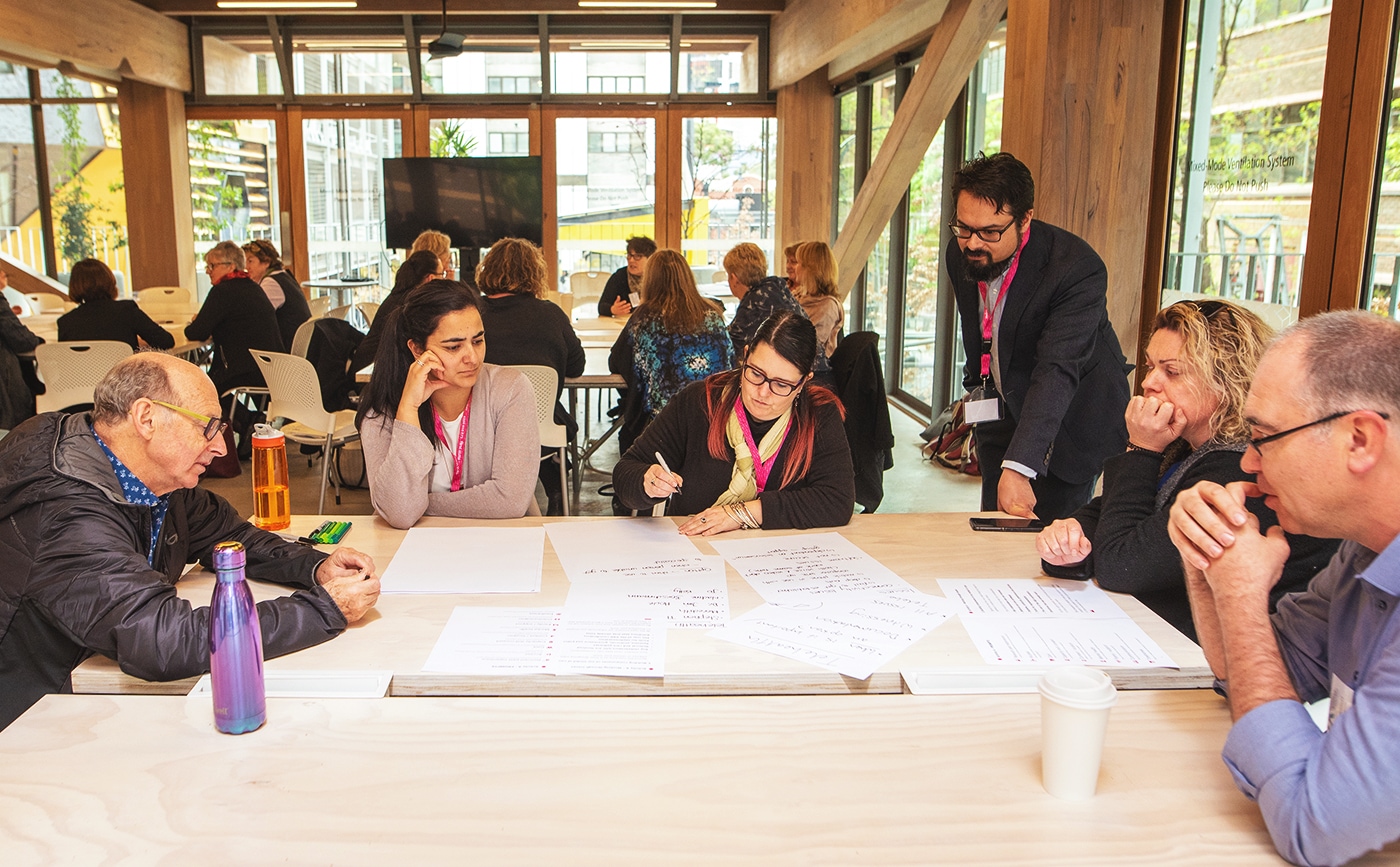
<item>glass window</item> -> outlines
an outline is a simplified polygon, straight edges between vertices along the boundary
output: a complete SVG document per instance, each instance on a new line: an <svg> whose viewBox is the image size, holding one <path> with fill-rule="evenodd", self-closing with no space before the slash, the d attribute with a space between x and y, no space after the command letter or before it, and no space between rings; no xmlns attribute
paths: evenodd
<svg viewBox="0 0 1400 867"><path fill-rule="evenodd" d="M195 120L187 122L187 131L196 261L192 263L197 283L203 275L200 259L214 244L224 240L243 242L255 238L267 238L282 252L280 209L277 186L277 157L276 124L271 120Z"/></svg>
<svg viewBox="0 0 1400 867"><path fill-rule="evenodd" d="M768 118L717 117L713 118L687 118L682 121L682 250L697 270L697 281L702 284L725 280L722 265L723 255L736 244L745 241L757 244L769 259L770 273L783 274L783 262L775 260L773 203L775 184L776 120Z"/></svg>
<svg viewBox="0 0 1400 867"><path fill-rule="evenodd" d="M556 152L559 274L561 292L569 289L569 274L582 270L612 271L625 265L625 240L633 235L655 238L655 120L641 117L607 118L570 117L556 119ZM606 136L615 143L620 140L627 143L614 151L593 150L591 143Z"/></svg>
<svg viewBox="0 0 1400 867"><path fill-rule="evenodd" d="M392 287L393 271L384 243L384 200L382 186L382 159L402 156L401 124L398 119L376 118L309 119L303 120L303 141L310 272L310 282L340 279L373 279L385 290ZM378 300L379 289L361 290L357 301ZM322 293L313 285L309 287L313 296Z"/></svg>
<svg viewBox="0 0 1400 867"><path fill-rule="evenodd" d="M33 128L30 111L26 105L0 105L0 129L5 130L6 147L0 149L0 253L42 273L45 269L45 259L42 222L39 207L40 189L36 170ZM0 72L0 98L28 98L29 92L26 67L12 67Z"/></svg>
<svg viewBox="0 0 1400 867"><path fill-rule="evenodd" d="M1372 229L1369 275L1362 299L1362 308L1394 319L1399 318L1397 280L1400 276L1400 75L1393 74L1388 120L1384 133L1381 170L1378 189L1375 194L1377 204Z"/></svg>
<svg viewBox="0 0 1400 867"><path fill-rule="evenodd" d="M967 154L972 155L982 152L991 153L1000 151L1003 107L1006 52L1006 24L1004 19L989 40L969 82Z"/></svg>
<svg viewBox="0 0 1400 867"><path fill-rule="evenodd" d="M839 117L837 165L837 182L836 199L837 205L836 226L838 233L843 226L851 208L855 194L855 176L857 121L857 92L852 90L840 95L838 102Z"/></svg>
<svg viewBox="0 0 1400 867"><path fill-rule="evenodd" d="M202 39L204 82L205 93L212 95L279 95L283 92L281 76L271 40L268 36L227 36L223 38L205 35Z"/></svg>
<svg viewBox="0 0 1400 867"><path fill-rule="evenodd" d="M373 40L337 40L329 38L322 41L313 40L298 41L293 58L294 86L298 94L313 95L344 94L403 94L412 92L407 55L402 40L386 39L376 46Z"/></svg>
<svg viewBox="0 0 1400 867"><path fill-rule="evenodd" d="M592 36L572 37L550 36L552 90L556 93L628 94L636 93L666 94L670 92L670 68L669 35L605 38Z"/></svg>
<svg viewBox="0 0 1400 867"><path fill-rule="evenodd" d="M516 36L466 37L463 53L454 57L433 59L423 54L423 94L541 94L541 67L538 36L520 35ZM423 46L426 51L426 43L436 37L424 38Z"/></svg>
<svg viewBox="0 0 1400 867"><path fill-rule="evenodd" d="M1252 304L1271 324L1280 325L1296 320L1300 274L1303 267L1317 143L1317 129L1330 19L1330 3L1325 0L1275 0L1259 3L1191 3L1188 9L1169 244L1161 303L1202 295L1221 296Z"/></svg>
<svg viewBox="0 0 1400 867"><path fill-rule="evenodd" d="M678 93L738 94L743 93L752 94L758 91L759 40L756 35L716 36L703 35L684 35L680 47Z"/></svg>
<svg viewBox="0 0 1400 867"><path fill-rule="evenodd" d="M430 122L430 157L524 156L529 154L529 122L527 118L487 118L458 117L435 119Z"/></svg>
<svg viewBox="0 0 1400 867"><path fill-rule="evenodd" d="M933 404L933 374L939 348L936 344L941 235L944 222L942 209L945 125L941 125L911 181L909 199L903 338L898 387L924 404Z"/></svg>

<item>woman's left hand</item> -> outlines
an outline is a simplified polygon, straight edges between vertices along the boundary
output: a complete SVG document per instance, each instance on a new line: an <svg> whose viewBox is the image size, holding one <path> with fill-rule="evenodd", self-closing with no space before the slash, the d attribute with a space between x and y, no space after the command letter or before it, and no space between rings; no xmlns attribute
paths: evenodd
<svg viewBox="0 0 1400 867"><path fill-rule="evenodd" d="M679 532L685 535L692 536L697 535L710 536L740 528L741 525L721 508L712 506L692 517L679 527Z"/></svg>

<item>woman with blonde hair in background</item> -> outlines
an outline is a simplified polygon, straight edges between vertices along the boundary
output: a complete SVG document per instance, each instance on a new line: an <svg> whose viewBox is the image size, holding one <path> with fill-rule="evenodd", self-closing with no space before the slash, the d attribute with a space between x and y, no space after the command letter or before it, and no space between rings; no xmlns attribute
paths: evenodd
<svg viewBox="0 0 1400 867"><path fill-rule="evenodd" d="M451 241L448 235L439 231L430 229L422 232L415 239L409 252L410 256L414 253L421 251L433 252L439 259L439 273L445 279L456 280L456 271L452 268Z"/></svg>
<svg viewBox="0 0 1400 867"><path fill-rule="evenodd" d="M823 241L808 241L797 246L793 271L796 281L793 293L816 328L819 350L815 371L817 380L831 384L829 357L835 352L844 320L844 310L837 296L837 265L832 249Z"/></svg>
<svg viewBox="0 0 1400 867"><path fill-rule="evenodd" d="M1206 480L1223 485L1253 479L1240 468L1240 456L1250 445L1250 428L1243 409L1253 373L1273 331L1248 309L1221 300L1187 300L1158 312L1148 346L1141 394L1131 399L1125 415L1129 438L1129 450L1104 462L1103 493L1067 519L1057 520L1039 534L1036 542L1046 573L1058 577L1095 578L1104 589L1133 594L1187 636L1196 638L1179 554L1167 535L1168 514L1178 492ZM1337 541L1289 535L1291 555L1271 596L1271 606L1285 593L1301 589L1331 557ZM1277 523L1274 513L1258 499L1248 504L1264 529Z"/></svg>

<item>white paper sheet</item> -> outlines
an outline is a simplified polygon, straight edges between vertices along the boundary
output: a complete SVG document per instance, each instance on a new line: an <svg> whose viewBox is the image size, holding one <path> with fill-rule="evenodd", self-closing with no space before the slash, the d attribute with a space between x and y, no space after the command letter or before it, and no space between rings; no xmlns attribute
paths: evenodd
<svg viewBox="0 0 1400 867"><path fill-rule="evenodd" d="M837 532L802 535L768 536L711 542L716 551L738 570L766 601L787 604L812 603L827 595L851 593L917 593L914 587Z"/></svg>
<svg viewBox="0 0 1400 867"><path fill-rule="evenodd" d="M561 621L548 665L553 674L584 674L641 677L662 677L664 672L667 623L660 619L596 618L566 616Z"/></svg>
<svg viewBox="0 0 1400 867"><path fill-rule="evenodd" d="M1173 660L1130 618L1003 618L980 616L962 616L962 623L986 662L993 664L1029 665L1074 664L1131 668L1161 667L1178 668Z"/></svg>
<svg viewBox="0 0 1400 867"><path fill-rule="evenodd" d="M623 567L659 564L674 564L698 560L702 554L688 538L679 534L675 523L668 519L637 519L625 521L558 522L546 524L544 528L567 577L572 581L583 580L595 574L608 575Z"/></svg>
<svg viewBox="0 0 1400 867"><path fill-rule="evenodd" d="M712 633L716 637L829 669L862 680L955 613L945 599L915 592L911 594L828 594L811 608L794 609L771 604L760 606Z"/></svg>
<svg viewBox="0 0 1400 867"><path fill-rule="evenodd" d="M665 621L670 628L710 628L723 625L729 621L729 609L724 561L721 557L709 556L697 561L666 567L625 567L608 576L593 577L571 585L565 608L567 616L650 617Z"/></svg>
<svg viewBox="0 0 1400 867"><path fill-rule="evenodd" d="M938 583L945 596L954 603L962 616L1025 617L1059 617L1124 618L1128 616L1102 589L1092 582L1063 579L939 579Z"/></svg>
<svg viewBox="0 0 1400 867"><path fill-rule="evenodd" d="M479 593L536 593L541 589L544 530L537 527L464 527L460 528L411 528L381 576L381 592L386 593L474 594Z"/></svg>
<svg viewBox="0 0 1400 867"><path fill-rule="evenodd" d="M509 608L456 606L422 670L429 672L494 675L571 673L653 677L664 676L666 624L661 619L569 617L560 608Z"/></svg>

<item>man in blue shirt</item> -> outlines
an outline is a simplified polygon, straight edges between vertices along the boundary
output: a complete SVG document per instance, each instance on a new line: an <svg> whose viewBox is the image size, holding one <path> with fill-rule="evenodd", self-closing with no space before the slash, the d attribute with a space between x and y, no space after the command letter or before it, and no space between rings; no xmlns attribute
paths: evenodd
<svg viewBox="0 0 1400 867"><path fill-rule="evenodd" d="M1400 838L1400 622L1393 615L1400 600L1400 406L1400 324L1355 310L1314 316L1281 334L1258 367L1245 408L1255 436L1240 463L1257 481L1225 486L1204 482L1179 496L1171 512L1170 534L1182 554L1199 640L1216 676L1225 684L1235 722L1222 754L1240 789L1257 802L1279 853L1296 864L1338 865ZM1301 592L1284 597L1271 618L1267 598L1290 551L1283 531L1345 540L1329 565ZM1244 507L1245 498L1259 496L1277 513L1280 525L1261 536L1256 519ZM1327 732L1315 727L1302 703L1331 696Z"/></svg>

